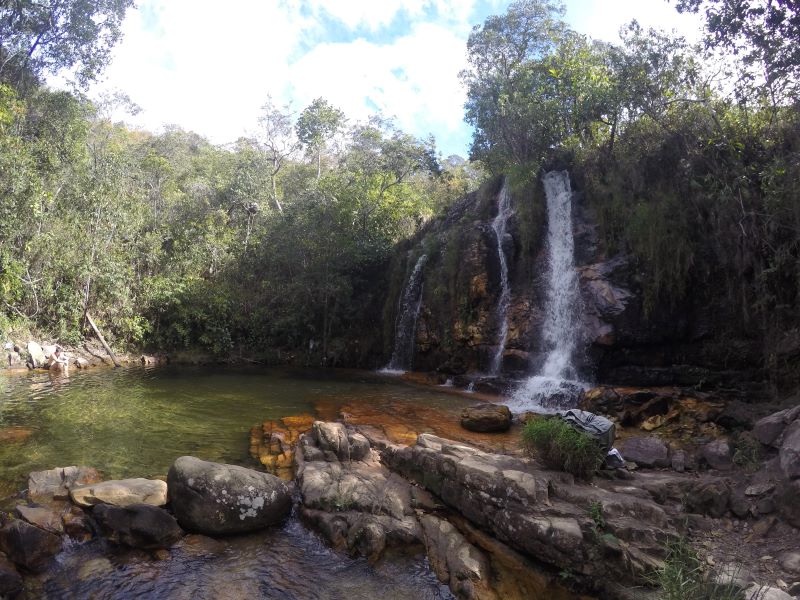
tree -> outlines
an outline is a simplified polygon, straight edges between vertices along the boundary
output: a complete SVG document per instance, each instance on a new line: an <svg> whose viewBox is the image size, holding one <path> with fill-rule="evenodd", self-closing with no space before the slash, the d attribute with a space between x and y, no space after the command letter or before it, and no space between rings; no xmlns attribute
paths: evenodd
<svg viewBox="0 0 800 600"><path fill-rule="evenodd" d="M800 79L800 3L795 0L738 0L734 2L727 0L675 0L678 11L698 13L702 8L705 12L707 35L706 43L708 47L718 47L741 57L745 66L759 68L774 100L790 97L797 92Z"/></svg>
<svg viewBox="0 0 800 600"><path fill-rule="evenodd" d="M322 98L317 98L307 107L301 113L295 126L298 139L305 146L308 153L317 155L317 180L321 175L321 155L327 143L333 138L343 125L345 120L343 112L331 105Z"/></svg>
<svg viewBox="0 0 800 600"><path fill-rule="evenodd" d="M29 74L36 78L48 73L52 74L64 70L73 70L77 83L83 86L97 77L109 62L111 50L121 37L121 25L127 9L133 5L134 0L1 0L0 5L0 79L21 85Z"/></svg>
<svg viewBox="0 0 800 600"><path fill-rule="evenodd" d="M287 162L292 159L299 147L299 143L293 134L292 113L288 106L281 110L274 105L270 97L267 102L262 108L262 114L259 120L260 127L256 140L269 165L269 170L272 199L281 214L283 209L278 196L277 182L278 174Z"/></svg>

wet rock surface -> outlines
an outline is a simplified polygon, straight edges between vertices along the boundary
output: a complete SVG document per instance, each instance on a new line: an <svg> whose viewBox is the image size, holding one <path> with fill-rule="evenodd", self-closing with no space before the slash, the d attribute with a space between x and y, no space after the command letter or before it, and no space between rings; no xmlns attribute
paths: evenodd
<svg viewBox="0 0 800 600"><path fill-rule="evenodd" d="M102 478L101 474L94 468L82 466L67 466L44 471L31 472L28 479L28 496L33 500L44 501L56 499L65 499L69 497L70 488L100 482Z"/></svg>
<svg viewBox="0 0 800 600"><path fill-rule="evenodd" d="M94 507L92 513L105 532L107 532L114 541L131 547L152 550L169 548L181 538L183 533L175 518L163 509L149 504L133 504L122 507L105 504L100 504Z"/></svg>
<svg viewBox="0 0 800 600"><path fill-rule="evenodd" d="M185 456L177 459L169 471L167 482L171 506L180 525L189 531L211 535L220 535L252 531L278 523L288 516L292 506L291 486L273 475L237 466L204 461L194 457Z"/></svg>
<svg viewBox="0 0 800 600"><path fill-rule="evenodd" d="M47 532L22 520L14 520L0 528L0 548L13 563L30 571L35 572L43 569L48 561L54 557L61 549L61 538L54 534Z"/></svg>
<svg viewBox="0 0 800 600"><path fill-rule="evenodd" d="M164 506L167 502L167 484L163 481L138 478L119 480L111 480L89 485L73 487L70 491L70 499L79 506L88 507L100 504L107 504L117 506L126 506L134 504L149 504L155 506Z"/></svg>
<svg viewBox="0 0 800 600"><path fill-rule="evenodd" d="M424 433L413 447L388 446L382 453L384 462L392 469L423 486L474 524L491 532L495 537L522 552L562 569L569 569L578 575L591 576L604 574L604 578L638 582L661 560L662 543L676 532L663 508L650 499L633 495L613 486L607 489L575 483L570 475L543 470L531 461L508 456L485 453L474 448ZM590 543L593 538L592 522L585 508L597 501L603 508L608 531L618 542L607 548Z"/></svg>
<svg viewBox="0 0 800 600"><path fill-rule="evenodd" d="M478 432L504 432L511 428L512 420L512 415L508 407L500 404L485 403L475 406L466 408L462 411L461 420L461 426L468 430Z"/></svg>

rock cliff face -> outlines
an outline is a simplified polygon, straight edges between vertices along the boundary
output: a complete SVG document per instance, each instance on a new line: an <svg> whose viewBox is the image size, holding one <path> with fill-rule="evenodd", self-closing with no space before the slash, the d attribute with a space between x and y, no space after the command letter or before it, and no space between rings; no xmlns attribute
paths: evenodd
<svg viewBox="0 0 800 600"><path fill-rule="evenodd" d="M597 200L582 195L579 179L573 201L573 226L581 290L585 353L582 369L591 380L627 385L671 385L735 389L750 396L766 393L771 385L785 388L793 383L800 360L800 335L790 322L777 337L758 327L741 327L736 301L726 297L712 276L704 281L692 281L685 299L675 305L665 301L645 306L643 287L646 278L635 258L622 252L611 254L605 246L593 207ZM416 240L398 249L390 270L383 314L383 362L390 357L398 296L420 254L430 256L424 270L424 291L415 333L416 346L412 369L454 375L470 372L487 372L499 332L495 308L501 290L496 238L491 228L503 179L497 178L455 204L445 217L428 225ZM512 210L504 247L508 264L511 300L508 318L508 336L502 364L504 374L512 376L532 373L542 361L540 345L545 289L546 258L543 246L547 222L544 194L539 180L510 186Z"/></svg>

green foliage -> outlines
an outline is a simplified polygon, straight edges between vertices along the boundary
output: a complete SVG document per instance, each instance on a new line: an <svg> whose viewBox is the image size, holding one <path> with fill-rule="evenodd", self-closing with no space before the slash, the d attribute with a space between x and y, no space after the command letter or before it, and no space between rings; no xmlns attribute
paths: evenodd
<svg viewBox="0 0 800 600"><path fill-rule="evenodd" d="M527 450L535 455L549 468L565 471L583 479L590 479L596 470L601 466L604 459L604 454L594 439L590 436L577 430L558 418L543 418L530 421L525 425L522 434L523 442Z"/></svg>
<svg viewBox="0 0 800 600"><path fill-rule="evenodd" d="M653 583L659 586L663 600L733 600L740 597L739 589L734 585L717 585L707 579L703 563L696 552L685 538L679 538L668 543L666 556L663 567L656 572L653 577Z"/></svg>
<svg viewBox="0 0 800 600"><path fill-rule="evenodd" d="M757 0L749 2L729 2L721 0L677 0L676 5L680 12L697 12L704 8L707 29L706 46L720 48L738 57L745 67L744 78L750 81L766 74L766 83L774 94L789 96L796 94L800 77L800 7L794 2L774 2L766 0Z"/></svg>
<svg viewBox="0 0 800 600"><path fill-rule="evenodd" d="M733 440L733 455L732 459L735 464L749 472L754 472L760 467L763 453L761 444L748 432L740 432Z"/></svg>
<svg viewBox="0 0 800 600"><path fill-rule="evenodd" d="M121 36L121 25L127 9L133 5L133 0L19 0L0 3L0 80L11 81L18 85L23 84L27 72L36 77L72 69L79 84L86 85L97 77L109 61L112 48Z"/></svg>
<svg viewBox="0 0 800 600"><path fill-rule="evenodd" d="M595 501L590 504L587 512L594 523L595 532L598 533L605 528L605 520L603 514L603 506L601 502Z"/></svg>

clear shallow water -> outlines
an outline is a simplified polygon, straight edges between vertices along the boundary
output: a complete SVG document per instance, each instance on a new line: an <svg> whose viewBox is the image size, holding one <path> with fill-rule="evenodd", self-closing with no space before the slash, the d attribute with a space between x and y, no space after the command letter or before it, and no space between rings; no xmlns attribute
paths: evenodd
<svg viewBox="0 0 800 600"><path fill-rule="evenodd" d="M218 551L200 552L180 546L172 550L170 559L157 561L142 553L114 553L114 548L98 542L69 549L61 554L57 566L41 580L29 586L31 595L51 599L93 598L115 600L134 599L207 600L277 599L286 600L432 600L453 598L447 587L439 583L422 556L394 554L372 566L364 559L352 559L328 547L293 518L282 527L251 535L229 538L221 541Z"/></svg>
<svg viewBox="0 0 800 600"><path fill-rule="evenodd" d="M48 374L0 375L0 492L8 508L16 502L12 497L25 488L27 472L74 464L94 466L110 478L165 475L174 458L188 453L209 460L256 466L248 454L250 427L265 420L303 413L334 419L340 408L366 405L371 410L395 410L400 403L409 414L435 410L456 416L468 399L366 373L301 370L166 367L162 368L99 369L74 373L68 378ZM380 598L419 600L453 598L447 587L438 582L422 553L393 555L372 566L365 559L353 559L328 547L293 517L282 526L247 535L219 540L214 552L204 552L182 544L172 549L167 560L155 560L149 554L118 548L99 538L84 544L69 543L46 573L27 582L29 597L66 598L240 599L245 598L370 600Z"/></svg>
<svg viewBox="0 0 800 600"><path fill-rule="evenodd" d="M92 466L102 471L108 478L165 476L175 458L188 454L208 460L255 466L248 453L250 427L266 420L309 412L323 419L335 419L342 405L365 404L377 409L402 402L412 414L415 406L427 410L437 407L456 415L470 400L367 373L279 369L187 367L100 369L71 373L71 377L53 376L46 372L27 375L0 375L0 498L24 490L29 472L74 464Z"/></svg>

